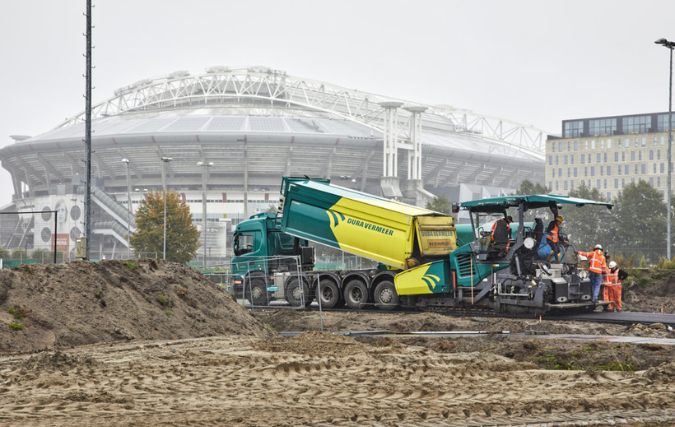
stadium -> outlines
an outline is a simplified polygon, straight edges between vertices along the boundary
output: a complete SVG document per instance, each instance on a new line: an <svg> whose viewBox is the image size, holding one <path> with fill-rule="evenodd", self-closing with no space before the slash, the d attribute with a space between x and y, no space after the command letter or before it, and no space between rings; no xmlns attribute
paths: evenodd
<svg viewBox="0 0 675 427"><path fill-rule="evenodd" d="M207 231L197 257L215 261L228 257L228 234L232 225L252 214L270 209L278 200L281 177L286 175L328 178L358 190L422 206L436 195L444 194L457 201L508 194L518 188L524 179L543 183L545 132L529 126L444 105L429 105L344 88L325 82L290 76L285 72L262 66L231 68L219 66L198 74L181 71L154 79L144 79L115 91L113 96L92 106L92 180L91 259L162 255L131 253L126 237L136 229L132 214L149 191L160 191L165 187L180 193L199 229ZM85 157L85 115L82 111L41 136L12 136L14 141L0 150L0 162L12 177L13 201L0 211L19 215L0 215L0 247L46 250L56 246L74 260L76 240L83 232Z"/></svg>

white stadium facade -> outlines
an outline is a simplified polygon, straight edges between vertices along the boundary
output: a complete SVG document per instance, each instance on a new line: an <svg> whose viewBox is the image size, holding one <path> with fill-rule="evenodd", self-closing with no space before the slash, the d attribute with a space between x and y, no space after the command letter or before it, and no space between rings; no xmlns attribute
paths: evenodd
<svg viewBox="0 0 675 427"><path fill-rule="evenodd" d="M544 183L544 146L547 136L544 131L499 118L485 116L444 105L427 105L340 87L324 82L291 76L284 72L261 66L240 68L214 67L199 74L176 72L160 78L146 79L116 90L113 97L92 106L92 175L90 259L123 258L130 256L162 256L158 254L134 254L128 249L127 234L136 230L130 210L135 211L147 191L160 191L165 187L182 194L200 231L204 222L203 199L206 194L206 259L216 262L229 256L227 236L233 224L257 212L265 211L277 203L282 175L328 178L342 185L423 206L432 196L443 194L456 201L507 194L518 188L524 179ZM24 212L18 215L0 215L0 247L50 250L54 243L74 260L76 239L83 234L85 150L85 112L75 115L44 134L33 136L11 136L15 140L0 150L1 166L10 173L14 193L12 203L2 208L2 212ZM202 260L204 247L199 249L198 258ZM50 211L58 211L57 222Z"/></svg>

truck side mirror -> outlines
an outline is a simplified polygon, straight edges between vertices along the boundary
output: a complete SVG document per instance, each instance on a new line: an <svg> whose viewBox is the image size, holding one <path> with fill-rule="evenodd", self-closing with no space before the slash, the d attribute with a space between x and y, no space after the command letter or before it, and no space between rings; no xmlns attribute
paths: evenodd
<svg viewBox="0 0 675 427"><path fill-rule="evenodd" d="M458 213L459 211L459 206L457 202L455 201L453 201L452 204L452 213Z"/></svg>

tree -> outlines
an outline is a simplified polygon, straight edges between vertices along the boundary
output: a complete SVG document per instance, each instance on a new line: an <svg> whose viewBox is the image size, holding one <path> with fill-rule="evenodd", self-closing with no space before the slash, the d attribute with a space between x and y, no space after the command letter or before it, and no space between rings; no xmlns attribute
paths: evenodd
<svg viewBox="0 0 675 427"><path fill-rule="evenodd" d="M432 201L426 203L426 209L442 213L451 214L451 202L444 193L439 196L434 197Z"/></svg>
<svg viewBox="0 0 675 427"><path fill-rule="evenodd" d="M632 252L646 253L653 263L658 260L657 255L665 254L666 240L666 205L660 192L643 179L636 182L628 184L617 196L615 200L615 213L610 229L610 235L614 237L616 249L629 256Z"/></svg>
<svg viewBox="0 0 675 427"><path fill-rule="evenodd" d="M564 219L562 230L568 237L577 250L586 251L592 250L596 244L601 244L605 249L613 245L613 239L609 232L610 226L615 220L613 212L603 206L597 206L585 205L579 208L572 205L565 205L564 209L559 212ZM572 197L604 202L604 198L597 188L591 189L583 185L575 189L570 191L568 195Z"/></svg>
<svg viewBox="0 0 675 427"><path fill-rule="evenodd" d="M200 233L192 222L192 216L188 207L181 199L179 194L173 191L168 191L166 199L166 259L184 264L194 258L197 250L200 245L199 240ZM147 199L142 202L136 213L135 218L137 229L130 238L130 243L135 252L140 255L151 253L163 254L164 241L164 201L163 192L149 192Z"/></svg>
<svg viewBox="0 0 675 427"><path fill-rule="evenodd" d="M547 194L549 190L543 185L539 183L534 183L528 180L524 180L521 184L520 188L516 191L515 195L536 195Z"/></svg>

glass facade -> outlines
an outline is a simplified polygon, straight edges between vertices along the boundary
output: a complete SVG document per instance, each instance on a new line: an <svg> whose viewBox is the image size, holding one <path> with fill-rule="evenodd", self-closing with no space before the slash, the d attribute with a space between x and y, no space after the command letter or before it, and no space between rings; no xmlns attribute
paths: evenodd
<svg viewBox="0 0 675 427"><path fill-rule="evenodd" d="M612 135L616 133L617 129L617 118L604 118L602 119L593 119L589 120L589 135Z"/></svg>

